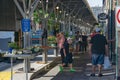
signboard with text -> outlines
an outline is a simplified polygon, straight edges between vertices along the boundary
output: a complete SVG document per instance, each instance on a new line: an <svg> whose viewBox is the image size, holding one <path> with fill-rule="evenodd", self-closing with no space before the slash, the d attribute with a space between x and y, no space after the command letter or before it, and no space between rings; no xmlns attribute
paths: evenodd
<svg viewBox="0 0 120 80"><path fill-rule="evenodd" d="M115 17L116 27L120 27L120 6L117 6L116 8Z"/></svg>
<svg viewBox="0 0 120 80"><path fill-rule="evenodd" d="M98 15L98 19L101 20L106 20L108 18L106 13L101 13Z"/></svg>
<svg viewBox="0 0 120 80"><path fill-rule="evenodd" d="M30 19L22 19L22 32L29 32L30 30Z"/></svg>

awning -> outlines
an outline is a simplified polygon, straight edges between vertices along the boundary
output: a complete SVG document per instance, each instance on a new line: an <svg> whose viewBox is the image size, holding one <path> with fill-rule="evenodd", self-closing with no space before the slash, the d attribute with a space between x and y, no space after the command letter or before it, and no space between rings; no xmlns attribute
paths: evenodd
<svg viewBox="0 0 120 80"><path fill-rule="evenodd" d="M71 17L70 18L71 23L79 24L92 27L91 25L94 25L92 24L97 23L97 21L94 15L93 14L91 9L87 1L87 0L40 0L39 4L37 5L40 6L44 7L45 10L45 6L48 4L48 13L51 12L53 12L54 11L56 6L59 6L61 10L65 12L66 13L61 14L64 15L66 15L64 16L68 19L66 20L70 19L67 17ZM15 4L14 4L13 0L1 0L0 11L0 31L4 30L7 31L11 31L11 30L15 31L16 29L16 20L17 20L19 15L15 12L16 10ZM30 1L34 2L37 0L32 0ZM43 3L41 6L41 1L45 2ZM20 1L22 4L22 0L17 0ZM26 0L26 2L29 2L29 0ZM46 1L48 1L48 3L46 3ZM15 16L16 15L18 16Z"/></svg>
<svg viewBox="0 0 120 80"><path fill-rule="evenodd" d="M87 1L88 0L48 0L48 4L49 12L52 12L50 11L56 9L54 8L58 6L60 10L61 9L63 11L65 11L65 15L66 14L69 16L64 16L67 18L68 21L69 17L68 19L67 17L70 16L71 20L71 22L76 23L74 24L79 23L82 25L87 26L93 26L93 24L97 23L97 20L94 15ZM64 15L64 13L62 14Z"/></svg>

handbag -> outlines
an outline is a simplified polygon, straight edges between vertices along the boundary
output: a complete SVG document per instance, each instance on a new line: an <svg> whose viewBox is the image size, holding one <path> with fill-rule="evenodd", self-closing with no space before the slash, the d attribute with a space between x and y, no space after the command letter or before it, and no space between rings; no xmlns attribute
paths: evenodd
<svg viewBox="0 0 120 80"><path fill-rule="evenodd" d="M104 69L110 69L111 68L111 64L108 56L105 56L104 59L104 64L103 65Z"/></svg>

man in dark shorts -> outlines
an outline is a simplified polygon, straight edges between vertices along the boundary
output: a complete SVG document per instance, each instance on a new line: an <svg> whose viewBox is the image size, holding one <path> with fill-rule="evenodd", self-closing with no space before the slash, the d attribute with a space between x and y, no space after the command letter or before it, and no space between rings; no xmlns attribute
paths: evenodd
<svg viewBox="0 0 120 80"><path fill-rule="evenodd" d="M69 64L70 70L70 72L75 72L77 70L73 69L72 61L73 62L72 56L72 52L69 50L71 45L72 45L72 43L71 39L65 39L65 41L63 45L64 46L63 50L64 52L63 53L67 54L62 56L64 56L63 61L65 64Z"/></svg>
<svg viewBox="0 0 120 80"><path fill-rule="evenodd" d="M98 65L98 76L101 77L102 76L101 69L102 71L102 66L104 62L104 56L108 56L108 46L107 41L105 37L106 36L104 36L100 34L101 30L100 28L96 28L96 34L93 38L92 36L89 46L89 54L92 60L92 72L91 76L95 76L96 65L97 67Z"/></svg>

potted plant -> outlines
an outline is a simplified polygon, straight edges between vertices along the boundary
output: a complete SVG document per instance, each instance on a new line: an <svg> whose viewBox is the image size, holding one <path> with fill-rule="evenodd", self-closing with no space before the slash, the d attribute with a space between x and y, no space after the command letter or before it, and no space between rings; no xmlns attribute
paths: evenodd
<svg viewBox="0 0 120 80"><path fill-rule="evenodd" d="M9 48L8 53L15 54L17 53L17 51L19 48L16 42L8 42L8 46ZM10 58L8 57L6 57L7 62L10 62ZM13 62L16 62L16 58L13 58Z"/></svg>
<svg viewBox="0 0 120 80"><path fill-rule="evenodd" d="M8 43L9 51L10 53L12 53L12 51L14 52L14 54L16 54L16 50L19 49L19 48L16 42L10 42ZM14 50L14 51L13 51Z"/></svg>

